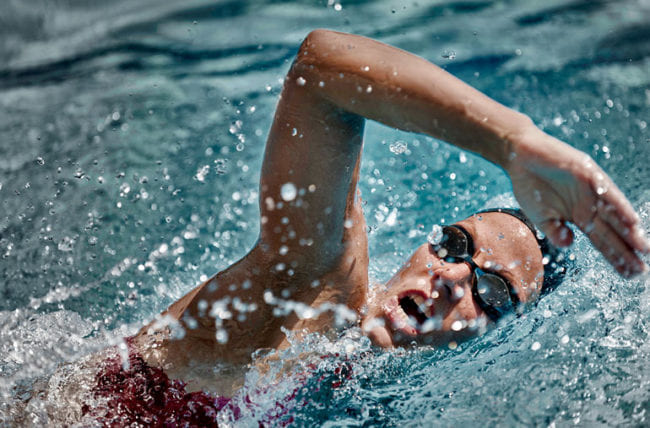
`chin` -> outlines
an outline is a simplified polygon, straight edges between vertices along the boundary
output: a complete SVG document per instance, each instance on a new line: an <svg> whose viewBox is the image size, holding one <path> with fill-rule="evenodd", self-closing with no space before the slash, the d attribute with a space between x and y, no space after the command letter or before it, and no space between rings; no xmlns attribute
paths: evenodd
<svg viewBox="0 0 650 428"><path fill-rule="evenodd" d="M366 329L370 326L365 325L364 327L362 324L362 329L374 345L385 349L394 348L395 344L394 344L391 332L387 328L383 326L378 325L371 327L369 331Z"/></svg>

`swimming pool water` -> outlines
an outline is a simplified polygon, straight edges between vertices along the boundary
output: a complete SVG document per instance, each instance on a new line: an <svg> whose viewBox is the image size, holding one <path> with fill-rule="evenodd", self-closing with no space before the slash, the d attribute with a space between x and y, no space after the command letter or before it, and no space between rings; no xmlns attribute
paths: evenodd
<svg viewBox="0 0 650 428"><path fill-rule="evenodd" d="M650 24L650 2L645 0L593 1L192 1L174 4L151 0L92 5L71 0L56 3L5 1L0 19L0 365L0 425L13 423L12 403L33 393L34 378L47 379L63 361L73 361L134 331L199 282L243 256L254 243L258 227L257 188L265 138L284 75L303 37L313 28L325 27L374 37L427 58L500 101L529 115L541 128L592 155L626 193L650 229ZM350 362L353 375L335 389L322 382L285 379L274 390L255 390L261 374L251 370L246 391L257 404L236 423L252 425L270 409L266 403L298 389L299 405L291 412L297 425L460 425L480 422L489 425L647 425L650 417L650 294L648 276L628 281L617 276L581 235L572 251L577 257L576 268L560 288L524 315L456 349L376 352L353 329L334 342L317 337L288 349L286 357L310 350L324 374ZM368 124L360 182L370 234L371 278L377 282L388 279L435 224L463 218L511 189L503 172L481 159L428 138ZM52 392L37 405L61 406L66 401ZM36 404L29 416L35 426L45 417ZM232 415L223 414L224 423L232 423Z"/></svg>

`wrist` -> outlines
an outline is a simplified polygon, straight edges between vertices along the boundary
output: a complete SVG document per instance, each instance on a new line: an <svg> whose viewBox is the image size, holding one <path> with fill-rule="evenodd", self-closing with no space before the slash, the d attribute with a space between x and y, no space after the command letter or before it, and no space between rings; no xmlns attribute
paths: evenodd
<svg viewBox="0 0 650 428"><path fill-rule="evenodd" d="M542 141L550 137L539 129L527 115L517 113L518 117L515 125L513 129L505 133L503 140L502 149L499 153L495 163L508 172L511 168L517 164L520 156L524 153L530 152L535 146L539 146Z"/></svg>
<svg viewBox="0 0 650 428"><path fill-rule="evenodd" d="M521 132L512 135L507 145L508 149L508 153L504 164L500 164L505 171L510 175L522 169L526 169L538 167L549 166L561 169L583 168L586 162L591 162L589 156L552 136L547 134L538 128L531 122L529 127L522 128Z"/></svg>

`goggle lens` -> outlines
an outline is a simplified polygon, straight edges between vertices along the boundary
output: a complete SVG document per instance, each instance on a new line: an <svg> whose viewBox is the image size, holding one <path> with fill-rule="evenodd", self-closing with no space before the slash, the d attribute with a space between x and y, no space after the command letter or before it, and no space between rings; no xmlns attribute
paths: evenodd
<svg viewBox="0 0 650 428"><path fill-rule="evenodd" d="M487 305L497 310L502 313L512 309L512 300L506 283L498 276L494 274L479 272L478 267L475 273L478 277L476 286L479 298Z"/></svg>
<svg viewBox="0 0 650 428"><path fill-rule="evenodd" d="M434 247L440 257L456 262L462 260L470 263L473 266L476 283L475 294L484 306L489 308L501 314L513 310L514 306L508 285L504 279L496 274L484 272L475 264L472 258L473 248L473 243L471 237L465 230L458 226L445 226L443 229L443 236L441 242Z"/></svg>
<svg viewBox="0 0 650 428"><path fill-rule="evenodd" d="M447 251L447 256L454 257L463 257L468 256L470 251L468 238L463 231L455 227L445 227L443 230L443 238L440 246Z"/></svg>

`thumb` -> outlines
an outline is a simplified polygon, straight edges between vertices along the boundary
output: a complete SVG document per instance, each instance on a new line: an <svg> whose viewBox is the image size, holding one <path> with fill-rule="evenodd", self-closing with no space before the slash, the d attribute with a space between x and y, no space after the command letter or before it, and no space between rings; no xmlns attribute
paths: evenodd
<svg viewBox="0 0 650 428"><path fill-rule="evenodd" d="M574 238L574 234L565 221L554 219L543 221L539 226L541 230L555 247L569 247L573 242Z"/></svg>

